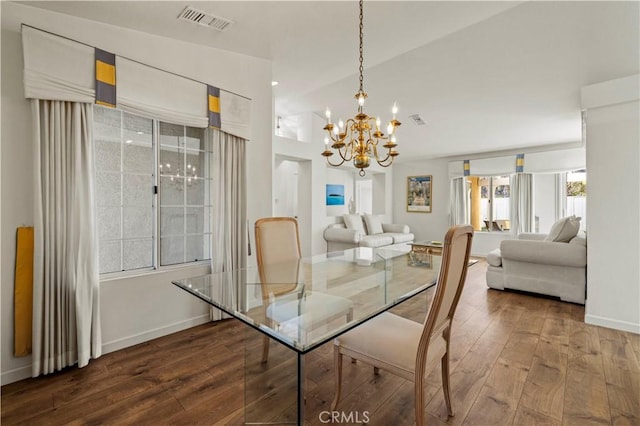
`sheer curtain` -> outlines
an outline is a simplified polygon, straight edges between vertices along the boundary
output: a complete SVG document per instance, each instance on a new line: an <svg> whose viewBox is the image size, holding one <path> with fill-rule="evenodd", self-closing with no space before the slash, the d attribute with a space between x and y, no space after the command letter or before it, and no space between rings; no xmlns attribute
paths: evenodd
<svg viewBox="0 0 640 426"><path fill-rule="evenodd" d="M206 132L208 144L210 143L213 151L211 168L213 176L212 192L213 208L212 221L212 255L211 265L212 273L231 271L245 267L246 261L247 234L246 223L246 167L245 140L210 127ZM230 301L235 297L235 290L230 286L226 288L219 288L220 296ZM211 309L211 320L218 320L227 316L222 314L218 309Z"/></svg>
<svg viewBox="0 0 640 426"><path fill-rule="evenodd" d="M462 224L468 224L470 221L469 206L468 199L466 177L451 178L450 189L450 225L452 226Z"/></svg>
<svg viewBox="0 0 640 426"><path fill-rule="evenodd" d="M101 356L101 333L100 329L98 253L94 200L94 182L92 144L92 105L87 103L41 100L32 100L34 122L35 182L35 234L33 300L33 354L32 375L48 374L76 363L81 367L87 365L90 359Z"/></svg>
<svg viewBox="0 0 640 426"><path fill-rule="evenodd" d="M516 235L523 232L532 232L534 225L533 190L533 175L529 173L517 173L510 176L510 182L511 195L510 200L510 213L511 229Z"/></svg>

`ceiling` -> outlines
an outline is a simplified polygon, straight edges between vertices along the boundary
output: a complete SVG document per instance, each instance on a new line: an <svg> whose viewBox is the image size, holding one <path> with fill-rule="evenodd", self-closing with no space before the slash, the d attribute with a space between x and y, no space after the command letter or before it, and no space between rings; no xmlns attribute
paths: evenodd
<svg viewBox="0 0 640 426"><path fill-rule="evenodd" d="M365 110L388 121L392 102L398 101L402 125L398 132L400 159L419 159L577 142L581 141L580 87L639 72L639 2L596 2L366 1L364 14L365 90L370 94ZM322 113L326 106L331 106L335 116L353 116L357 109L353 96L358 87L358 9L356 1L256 1L252 2L92 1L30 1L25 4L145 32L271 60L273 79L280 82L274 89L276 114L287 117L310 112ZM176 19L186 5L235 21L226 31L220 32ZM417 127L407 116L418 113L427 124Z"/></svg>

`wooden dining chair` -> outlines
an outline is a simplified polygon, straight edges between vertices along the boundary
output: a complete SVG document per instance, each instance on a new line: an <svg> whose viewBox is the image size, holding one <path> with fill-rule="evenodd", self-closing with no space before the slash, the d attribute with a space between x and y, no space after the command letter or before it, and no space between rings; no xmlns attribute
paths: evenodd
<svg viewBox="0 0 640 426"><path fill-rule="evenodd" d="M265 315L270 326L292 320L307 333L317 326L342 316L351 322L353 311L353 303L345 298L314 291L304 284L300 269L301 252L297 219L289 217L270 217L257 220L255 224L255 237L258 269L263 299L267 304ZM270 337L264 335L262 362L267 362Z"/></svg>
<svg viewBox="0 0 640 426"><path fill-rule="evenodd" d="M451 403L449 379L449 351L452 321L465 282L473 231L470 225L450 227L445 237L442 263L436 286L435 294L425 321L423 324L386 312L336 338L334 342L334 365L336 376L335 396L331 407L334 412L341 396L342 366L343 354L373 366L375 375L381 369L414 382L415 408L416 425L420 426L424 424L424 397L423 388L425 375L440 362L442 367L442 380L444 396L449 415L454 415Z"/></svg>

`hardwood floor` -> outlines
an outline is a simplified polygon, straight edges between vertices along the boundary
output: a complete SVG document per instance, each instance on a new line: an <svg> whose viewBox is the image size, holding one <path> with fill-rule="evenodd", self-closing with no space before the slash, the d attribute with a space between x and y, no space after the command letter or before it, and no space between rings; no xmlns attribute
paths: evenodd
<svg viewBox="0 0 640 426"><path fill-rule="evenodd" d="M439 371L432 372L425 388L427 422L431 425L640 425L640 335L583 324L584 307L534 296L487 289L484 277L487 263L481 262L469 269L468 279L454 322L452 338L451 381L454 417L447 417ZM241 424L244 418L245 368L252 374L245 397L250 400L266 395L249 409L266 409L268 418L280 421L290 420L294 402L285 390L294 389L294 364L289 352L272 344L267 367L259 365L261 338L233 319L217 323L207 324L103 356L82 369L73 368L45 377L30 379L4 386L1 390L1 421L3 425L124 424L151 425L214 425ZM366 411L370 425L410 425L414 423L412 384L383 371L377 376L365 364L345 362L343 396L338 411L353 413L352 422L361 422ZM306 399L307 424L325 425L319 414L328 407L334 395L332 348L330 343L306 356ZM400 305L395 312L418 321L424 320L430 293ZM245 347L249 354L245 362Z"/></svg>

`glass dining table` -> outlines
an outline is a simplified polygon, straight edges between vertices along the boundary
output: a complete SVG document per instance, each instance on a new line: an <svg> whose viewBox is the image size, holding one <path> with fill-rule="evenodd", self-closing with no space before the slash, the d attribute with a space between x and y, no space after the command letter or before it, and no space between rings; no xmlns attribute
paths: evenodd
<svg viewBox="0 0 640 426"><path fill-rule="evenodd" d="M376 249L359 248L315 256L281 264L264 265L262 271L254 267L172 281L176 286L247 325L244 340L244 424L303 424L318 420L311 417L318 413L309 407L313 401L307 400L306 393L319 386L318 379L311 380L305 369L306 359L319 347L351 329L434 286L439 272L441 256L434 255L429 262L416 263L408 256L412 248L408 245L397 248ZM329 401L334 395L330 394L325 396Z"/></svg>

